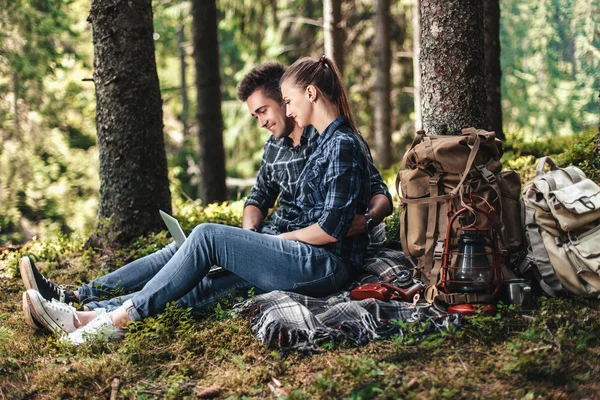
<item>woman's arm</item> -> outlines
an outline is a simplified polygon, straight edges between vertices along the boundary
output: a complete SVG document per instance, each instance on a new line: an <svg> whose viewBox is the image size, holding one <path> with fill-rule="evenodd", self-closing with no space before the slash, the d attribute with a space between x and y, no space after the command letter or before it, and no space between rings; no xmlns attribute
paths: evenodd
<svg viewBox="0 0 600 400"><path fill-rule="evenodd" d="M328 234L320 227L318 223L309 226L295 231L284 233L278 236L287 240L294 240L313 245L324 245L332 243L337 242L337 239L332 236Z"/></svg>

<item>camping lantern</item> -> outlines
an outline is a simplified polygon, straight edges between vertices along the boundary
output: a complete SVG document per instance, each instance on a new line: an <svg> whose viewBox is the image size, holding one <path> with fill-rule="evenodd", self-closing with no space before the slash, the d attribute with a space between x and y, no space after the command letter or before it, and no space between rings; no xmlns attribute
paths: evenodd
<svg viewBox="0 0 600 400"><path fill-rule="evenodd" d="M449 278L447 282L447 288L449 292L456 293L474 292L483 293L489 293L493 282L493 274L488 259L488 254L485 247L486 240L484 235L487 235L488 230L476 228L468 228L463 230L463 234L459 236L459 248L455 262L449 268Z"/></svg>
<svg viewBox="0 0 600 400"><path fill-rule="evenodd" d="M498 241L499 228L496 220L495 209L484 199L479 196L471 194L469 203L452 215L449 219L442 261L441 287L443 291L449 294L466 294L465 298L478 299L474 302L466 301L462 304L450 304L447 312L459 312L465 315L474 315L479 307L484 312L494 312L496 308L494 304L497 299L502 282L502 275L500 258L501 254ZM473 200L474 196L482 200L487 209L477 206ZM488 229L475 224L483 219L488 221ZM459 233L458 246L456 246L456 237L452 237L452 231ZM460 226L453 229L455 223Z"/></svg>

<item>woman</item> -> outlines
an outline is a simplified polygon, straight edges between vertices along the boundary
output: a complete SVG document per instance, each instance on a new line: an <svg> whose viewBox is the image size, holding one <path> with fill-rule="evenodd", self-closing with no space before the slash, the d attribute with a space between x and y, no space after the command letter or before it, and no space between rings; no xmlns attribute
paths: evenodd
<svg viewBox="0 0 600 400"><path fill-rule="evenodd" d="M72 318L76 330L68 335L73 344L80 344L99 333L112 338L120 338L127 323L148 317L164 311L168 302L180 299L196 288L206 275L212 265L218 265L264 291L287 290L314 296L323 296L339 290L347 284L362 261L368 240L367 234L345 237L356 213L365 213L370 197L370 186L367 159L357 135L347 98L338 70L330 60L323 57L319 60L301 59L288 68L281 81L282 93L287 106L287 113L302 127L312 124L320 133L316 150L309 159L300 177L294 207L295 218L286 231L275 237L237 228L213 224L203 224L196 227L182 246L158 273L139 291L129 297L122 306L108 313L80 312L65 308L66 318ZM33 290L28 290L25 296L32 316L39 321L53 305L46 302Z"/></svg>

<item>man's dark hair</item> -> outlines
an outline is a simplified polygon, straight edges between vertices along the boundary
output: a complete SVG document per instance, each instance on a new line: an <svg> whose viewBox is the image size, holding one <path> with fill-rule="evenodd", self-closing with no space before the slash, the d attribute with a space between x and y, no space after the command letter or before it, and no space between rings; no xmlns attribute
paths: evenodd
<svg viewBox="0 0 600 400"><path fill-rule="evenodd" d="M282 97L280 89L280 79L285 71L285 67L279 63L273 62L268 62L253 68L243 79L239 85L237 91L238 98L242 101L245 102L252 93L259 89L262 89L264 95L280 103L282 102Z"/></svg>

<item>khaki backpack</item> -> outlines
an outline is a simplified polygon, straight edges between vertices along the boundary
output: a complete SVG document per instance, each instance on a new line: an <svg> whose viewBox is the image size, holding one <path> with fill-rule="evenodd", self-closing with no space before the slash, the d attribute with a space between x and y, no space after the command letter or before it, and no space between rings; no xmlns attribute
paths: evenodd
<svg viewBox="0 0 600 400"><path fill-rule="evenodd" d="M557 168L554 162L548 157L543 157L538 164L535 178L524 186L523 197L526 213L526 231L530 246L528 258L533 262L528 264L541 287L548 295L555 296L568 293L582 296L600 298L600 187L592 181L577 167ZM551 171L544 173L544 164L550 165ZM525 273L528 267L520 272Z"/></svg>
<svg viewBox="0 0 600 400"><path fill-rule="evenodd" d="M428 136L422 131L418 132L412 145L404 155L396 183L397 192L401 194L402 212L400 219L400 236L402 249L409 256L418 260L416 275L429 286L426 296L428 301L440 296L443 302L451 304L493 301L493 297L470 294L457 294L447 295L439 294L434 286L439 282L444 250L445 241L448 228L453 239L449 245L455 250L458 246L458 235L455 226L448 226L450 214L461 209L470 193L474 193L482 202L490 204L495 210L501 254L503 260L508 256L516 254L524 248L524 238L522 212L520 197L521 184L519 175L513 171L501 172L502 142L495 137L495 133L473 128L465 128L458 136ZM489 220L477 220L477 225L487 229L491 228ZM505 269L503 275L515 276Z"/></svg>

